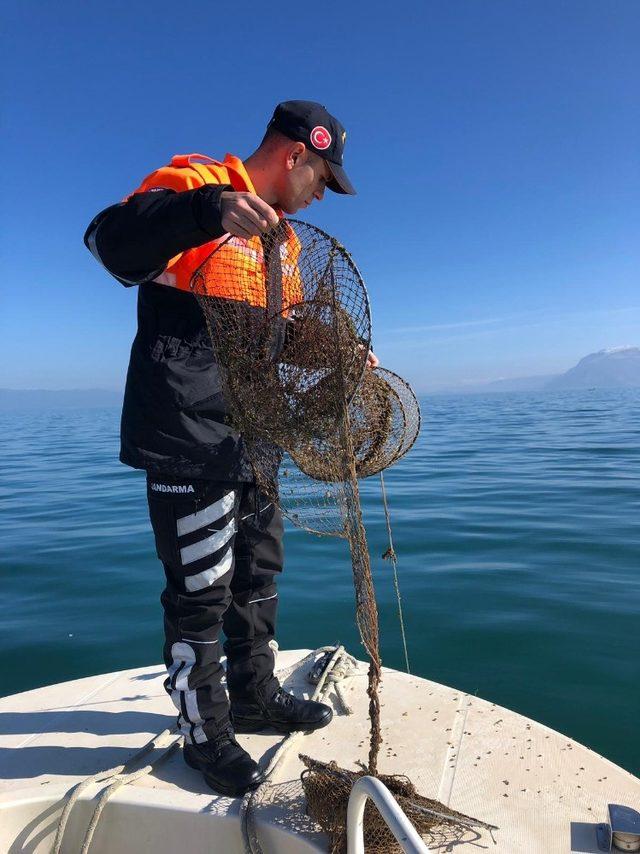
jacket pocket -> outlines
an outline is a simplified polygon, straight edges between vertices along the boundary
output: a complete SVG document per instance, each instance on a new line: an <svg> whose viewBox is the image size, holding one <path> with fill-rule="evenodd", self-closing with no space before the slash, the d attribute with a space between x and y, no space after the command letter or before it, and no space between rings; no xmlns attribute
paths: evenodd
<svg viewBox="0 0 640 854"><path fill-rule="evenodd" d="M219 366L214 360L211 349L189 347L175 337L162 335L156 339L151 352L151 359L156 379L156 386L164 390L168 403L175 410L200 410L215 413L222 417L226 411Z"/></svg>

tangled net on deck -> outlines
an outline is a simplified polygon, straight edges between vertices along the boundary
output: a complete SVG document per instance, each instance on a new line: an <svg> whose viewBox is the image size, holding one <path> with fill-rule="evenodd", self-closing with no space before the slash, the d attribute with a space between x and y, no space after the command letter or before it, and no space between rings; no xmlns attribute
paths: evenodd
<svg viewBox="0 0 640 854"><path fill-rule="evenodd" d="M375 776L381 739L378 689L381 673L378 633L378 616L358 489L358 478L378 473L402 457L414 443L420 428L419 405L409 385L391 371L365 368L371 341L371 319L365 285L351 257L335 239L307 223L284 220L263 238L228 238L220 243L193 276L191 286L204 313L221 378L231 424L241 434L259 487L276 503L294 524L316 533L345 537L349 541L356 600L356 622L370 661L368 687L371 728L367 771ZM309 805L313 815L322 806L309 794ZM316 782L321 771L314 769Z"/></svg>
<svg viewBox="0 0 640 854"><path fill-rule="evenodd" d="M301 754L301 759L306 768L302 775L302 782L311 814L329 838L329 854L347 854L345 831L349 795L354 784L366 771L353 772L340 769L335 762L324 763ZM407 777L403 775L378 775L378 779L386 785L416 829L429 845L439 847L462 841L473 842L480 837L479 829L495 830L493 826L453 810L437 801L419 795ZM396 840L373 802L368 801L365 810L363 826L365 848L368 854L401 854L403 849Z"/></svg>

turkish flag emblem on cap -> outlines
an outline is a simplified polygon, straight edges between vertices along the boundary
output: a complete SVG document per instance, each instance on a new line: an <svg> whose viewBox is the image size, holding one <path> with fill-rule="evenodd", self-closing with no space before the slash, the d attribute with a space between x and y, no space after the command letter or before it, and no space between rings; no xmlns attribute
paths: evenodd
<svg viewBox="0 0 640 854"><path fill-rule="evenodd" d="M326 128L322 126L316 126L311 132L310 137L311 143L316 149L323 150L327 149L331 145L332 137Z"/></svg>

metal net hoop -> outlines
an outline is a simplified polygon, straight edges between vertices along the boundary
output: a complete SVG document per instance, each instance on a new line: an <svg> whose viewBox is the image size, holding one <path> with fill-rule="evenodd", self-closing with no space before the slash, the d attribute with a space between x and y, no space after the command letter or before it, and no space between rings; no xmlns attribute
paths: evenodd
<svg viewBox="0 0 640 854"><path fill-rule="evenodd" d="M315 226L290 218L259 238L230 238L218 244L195 273L190 285L204 313L227 404L229 422L242 438L259 488L278 504L293 523L312 532L341 536L349 541L356 602L356 623L370 662L368 691L371 726L369 770L375 774L381 737L378 689L381 673L377 610L367 543L361 512L358 479L382 471L411 447L419 428L419 408L410 388L395 373L365 368L371 344L371 316L367 291L359 271L343 244Z"/></svg>

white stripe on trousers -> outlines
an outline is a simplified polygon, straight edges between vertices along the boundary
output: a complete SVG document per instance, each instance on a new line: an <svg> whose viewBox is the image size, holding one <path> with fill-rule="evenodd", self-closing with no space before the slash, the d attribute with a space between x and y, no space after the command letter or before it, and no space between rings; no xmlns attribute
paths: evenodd
<svg viewBox="0 0 640 854"><path fill-rule="evenodd" d="M231 569L234 562L233 549L229 547L219 562L212 567L190 576L185 576L185 587L188 592L196 592L207 587L212 585L215 581Z"/></svg>
<svg viewBox="0 0 640 854"><path fill-rule="evenodd" d="M270 596L248 601L248 605L253 604L260 602L267 601L272 599L277 598L278 594L277 593Z"/></svg>
<svg viewBox="0 0 640 854"><path fill-rule="evenodd" d="M208 537L191 545L180 548L181 564L186 565L202 558L217 551L229 541L236 531L236 524L235 519L231 519L229 523L222 529L213 533Z"/></svg>
<svg viewBox="0 0 640 854"><path fill-rule="evenodd" d="M197 530L220 519L232 510L235 502L235 491L231 490L219 499L201 510L180 518L176 520L177 533L179 537Z"/></svg>
<svg viewBox="0 0 640 854"><path fill-rule="evenodd" d="M175 689L171 691L171 698L176 708L180 713L179 720L180 730L185 737L191 739L191 724L196 725L193 729L193 739L198 743L205 742L207 738L201 725L204 721L198 707L196 690L189 689L188 678L196 659L194 650L184 640L173 644L171 649L172 663L168 670L169 679L173 680L175 675ZM183 717L182 696L184 698L187 720Z"/></svg>

